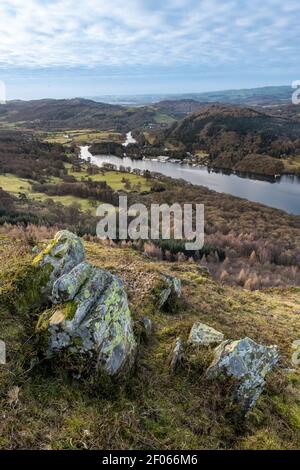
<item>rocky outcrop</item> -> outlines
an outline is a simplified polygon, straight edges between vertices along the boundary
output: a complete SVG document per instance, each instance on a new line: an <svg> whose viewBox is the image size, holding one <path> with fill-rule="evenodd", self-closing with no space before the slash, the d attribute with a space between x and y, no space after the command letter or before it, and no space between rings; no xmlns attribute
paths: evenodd
<svg viewBox="0 0 300 470"><path fill-rule="evenodd" d="M188 343L198 346L207 346L215 344L215 345L222 342L224 338L224 334L205 324L198 322L193 325L190 333Z"/></svg>
<svg viewBox="0 0 300 470"><path fill-rule="evenodd" d="M279 359L278 351L276 346L267 346L259 345L249 338L245 338L237 341L225 341L218 346L215 350L215 358L207 371L207 377L210 379L225 377L233 378L236 382L235 397L242 407L245 412L249 411L255 404L263 390L265 383L265 377L272 369Z"/></svg>
<svg viewBox="0 0 300 470"><path fill-rule="evenodd" d="M43 291L53 306L40 316L37 327L38 335L43 338L44 352L48 358L59 354L70 353L77 355L83 365L86 364L88 369L92 363L96 373L104 372L111 376L117 376L129 370L132 366L135 358L136 346L131 315L128 305L127 295L121 280L110 272L93 266L85 260L84 248L80 238L68 231L60 231L47 248L32 263L38 268L42 268L46 265L51 267L48 281Z"/></svg>
<svg viewBox="0 0 300 470"><path fill-rule="evenodd" d="M162 277L162 282L159 288L158 299L158 308L163 309L172 310L173 305L175 305L177 301L181 296L181 281L175 277L169 275L163 274Z"/></svg>

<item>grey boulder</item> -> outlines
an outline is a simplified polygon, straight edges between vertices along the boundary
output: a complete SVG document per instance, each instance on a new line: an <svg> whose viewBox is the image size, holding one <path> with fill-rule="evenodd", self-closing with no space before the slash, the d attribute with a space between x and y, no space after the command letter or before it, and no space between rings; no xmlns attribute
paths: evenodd
<svg viewBox="0 0 300 470"><path fill-rule="evenodd" d="M93 266L85 260L84 247L79 237L67 231L57 233L55 238L50 244L37 258L34 262L35 266L40 267L50 264L52 270L47 285L47 293L52 306L40 316L37 327L38 334L42 338L46 356L51 357L69 352L76 355L77 362L81 364L81 370L89 370L92 363L96 373L104 372L111 376L118 376L130 370L134 362L136 351L136 343L133 331L133 325L126 292L122 281L116 276L106 270Z"/></svg>
<svg viewBox="0 0 300 470"><path fill-rule="evenodd" d="M256 403L264 388L266 375L270 372L279 360L279 356L277 346L265 346L258 344L248 337L235 341L225 341L218 346L215 350L215 357L207 372L207 378L212 379L224 376L230 377L236 380L235 397L242 407L245 412L249 411Z"/></svg>

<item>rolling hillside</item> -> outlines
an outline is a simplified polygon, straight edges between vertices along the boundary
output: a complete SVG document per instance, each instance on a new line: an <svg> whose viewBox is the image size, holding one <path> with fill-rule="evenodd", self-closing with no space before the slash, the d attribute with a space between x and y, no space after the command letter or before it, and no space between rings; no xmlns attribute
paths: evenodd
<svg viewBox="0 0 300 470"><path fill-rule="evenodd" d="M284 167L278 159L299 153L300 149L300 125L298 120L287 117L274 116L252 108L247 108L224 105L209 105L186 117L170 127L165 134L166 140L174 144L180 143L185 145L186 150L193 152L201 150L210 154L212 164L223 168L238 169L242 160L247 157L249 165L245 165L250 172L256 165L257 155L269 156L265 161L265 166L274 165L274 172L280 173Z"/></svg>

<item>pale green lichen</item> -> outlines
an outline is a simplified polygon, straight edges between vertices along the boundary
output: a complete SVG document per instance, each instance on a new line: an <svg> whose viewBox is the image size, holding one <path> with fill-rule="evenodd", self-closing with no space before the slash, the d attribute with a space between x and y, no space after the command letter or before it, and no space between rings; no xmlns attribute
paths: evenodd
<svg viewBox="0 0 300 470"><path fill-rule="evenodd" d="M38 266L43 260L45 256L50 254L52 250L57 243L57 241L58 240L54 239L47 245L47 247L43 250L33 259L32 264L34 266Z"/></svg>

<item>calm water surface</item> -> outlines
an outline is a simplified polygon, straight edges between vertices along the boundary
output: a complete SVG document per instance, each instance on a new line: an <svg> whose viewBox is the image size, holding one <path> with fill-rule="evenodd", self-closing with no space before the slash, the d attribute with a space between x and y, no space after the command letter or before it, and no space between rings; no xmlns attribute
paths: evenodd
<svg viewBox="0 0 300 470"><path fill-rule="evenodd" d="M193 184L206 187L215 191L229 194L280 209L290 213L300 215L300 178L295 176L290 176L286 175L273 181L262 180L251 177L243 177L233 173L229 174L210 170L206 167L193 167L176 163L152 161L150 160L133 160L129 158L120 158L115 156L109 155L92 156L88 149L88 145L81 148L81 157L85 159L90 157L93 163L101 167L103 163L111 163L118 167L123 166L133 169L148 170L152 172L157 172L170 177L178 179L183 179Z"/></svg>

